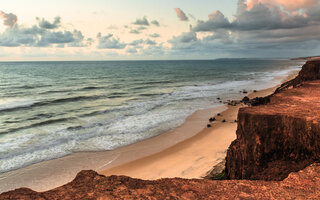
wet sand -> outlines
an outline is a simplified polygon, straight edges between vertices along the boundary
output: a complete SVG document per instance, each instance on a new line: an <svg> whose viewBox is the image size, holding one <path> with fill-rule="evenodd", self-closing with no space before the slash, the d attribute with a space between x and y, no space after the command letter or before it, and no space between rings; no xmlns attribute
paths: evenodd
<svg viewBox="0 0 320 200"><path fill-rule="evenodd" d="M204 129L194 136L177 144L158 153L109 169L98 171L102 174L107 175L124 175L136 178L147 179L153 179L179 177L186 178L200 178L206 175L206 174L212 167L220 162L225 158L227 149L232 141L237 138L235 133L237 126L236 120L239 108L243 107L246 105L240 104L236 106L228 106L228 109L222 112L220 116L215 116L216 120L215 122L211 123L212 127ZM266 96L273 93L276 87L249 94L250 98ZM221 121L226 120L226 123Z"/></svg>

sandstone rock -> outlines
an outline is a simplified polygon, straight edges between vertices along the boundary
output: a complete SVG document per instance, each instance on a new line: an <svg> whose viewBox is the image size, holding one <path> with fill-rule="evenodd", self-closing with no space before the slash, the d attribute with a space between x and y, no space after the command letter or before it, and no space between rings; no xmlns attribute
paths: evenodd
<svg viewBox="0 0 320 200"><path fill-rule="evenodd" d="M228 150L227 155L226 170L227 176L231 179L243 179L278 180L282 180L287 177L289 173L301 170L312 163L320 161L320 81L315 79L320 78L320 61L309 61L302 69L298 77L283 86L272 95L268 97L269 104L252 107L243 108L239 110L238 119L237 139L233 141Z"/></svg>
<svg viewBox="0 0 320 200"><path fill-rule="evenodd" d="M226 180L220 181L197 179L183 179L179 178L165 179L161 179L152 181L136 179L124 176L110 176L106 177L98 174L90 170L80 172L72 182L52 190L44 192L36 192L29 189L23 188L3 193L0 196L0 200L11 200L15 199L34 200L42 200L46 199L50 200L71 199L83 200L100 199L184 199L280 199L320 199L320 167L318 163L297 173L292 173L288 178L281 182L273 181Z"/></svg>

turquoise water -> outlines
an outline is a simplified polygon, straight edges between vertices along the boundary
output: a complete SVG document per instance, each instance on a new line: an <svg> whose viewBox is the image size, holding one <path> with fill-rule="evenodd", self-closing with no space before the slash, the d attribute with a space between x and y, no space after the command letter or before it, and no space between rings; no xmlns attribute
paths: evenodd
<svg viewBox="0 0 320 200"><path fill-rule="evenodd" d="M110 150L154 136L176 127L183 123L187 116L200 109L216 107L222 105L216 98L230 99L242 97L239 91L245 89L249 91L267 88L279 83L279 78L297 69L302 63L298 61L280 60L257 60L232 59L228 60L196 61L113 61L71 62L0 62L0 173L16 169L45 160L61 157L78 151L93 151Z"/></svg>

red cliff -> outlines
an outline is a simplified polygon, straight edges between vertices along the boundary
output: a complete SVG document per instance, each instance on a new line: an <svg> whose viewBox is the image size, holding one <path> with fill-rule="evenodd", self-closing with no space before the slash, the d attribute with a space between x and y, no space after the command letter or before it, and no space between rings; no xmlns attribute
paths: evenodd
<svg viewBox="0 0 320 200"><path fill-rule="evenodd" d="M264 105L249 107L240 109L238 115L237 139L233 141L228 150L226 161L226 172L229 179L238 179L281 180L288 176L289 172L294 172L304 168L312 163L320 161L320 79L320 61L308 61L303 67L297 78L282 85L275 94L270 97L268 104Z"/></svg>
<svg viewBox="0 0 320 200"><path fill-rule="evenodd" d="M79 199L83 200L96 199L102 200L109 199L269 199L320 199L320 165L313 165L297 173L293 173L283 181L279 182L275 181L263 181L233 180L217 181L193 179L192 180L176 178L172 179L163 179L152 181L143 180L122 176L111 176L107 177L100 175L93 171L81 171L73 181L65 185L49 191L40 193L24 188L19 189L4 193L0 195L1 200L21 199L28 200L48 199L52 200L59 199Z"/></svg>

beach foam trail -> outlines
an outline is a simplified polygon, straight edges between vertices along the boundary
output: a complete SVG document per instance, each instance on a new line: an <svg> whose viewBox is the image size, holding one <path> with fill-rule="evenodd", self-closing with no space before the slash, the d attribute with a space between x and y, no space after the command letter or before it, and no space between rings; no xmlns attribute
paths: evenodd
<svg viewBox="0 0 320 200"><path fill-rule="evenodd" d="M245 89L249 91L269 88L279 83L283 77L299 69L300 62L284 60L243 60L192 61L140 61L130 62L126 61L112 62L48 62L26 63L0 63L0 75L7 74L0 79L0 173L16 169L39 162L68 155L75 152L111 150L152 137L181 125L187 117L197 110L222 106L217 97L225 100L230 99L241 98L245 95L238 92Z"/></svg>

